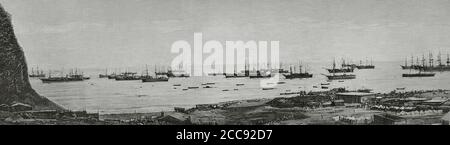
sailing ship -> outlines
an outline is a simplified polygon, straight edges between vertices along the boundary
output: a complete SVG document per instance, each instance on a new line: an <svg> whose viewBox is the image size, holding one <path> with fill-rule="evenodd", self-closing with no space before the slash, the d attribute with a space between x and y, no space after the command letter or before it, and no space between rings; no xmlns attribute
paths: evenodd
<svg viewBox="0 0 450 145"><path fill-rule="evenodd" d="M408 74L402 74L402 77L434 77L435 75L435 73L422 73L418 72L420 73L416 73L410 74L412 73Z"/></svg>
<svg viewBox="0 0 450 145"><path fill-rule="evenodd" d="M435 75L435 73L422 73L422 71L424 71L426 67L425 62L425 57L423 56L422 62L422 66L417 70L420 72L416 73L411 73L411 70L415 69L411 67L410 69L410 73L406 74L402 74L402 77L434 77ZM432 58L430 61L430 66L432 66Z"/></svg>
<svg viewBox="0 0 450 145"><path fill-rule="evenodd" d="M411 61L410 65L408 65L408 61L406 57L405 60L405 64L400 66L402 67L401 68L405 70L408 69L419 69L423 67L421 66L419 61L419 57L418 56L415 64L414 61L414 56L411 56Z"/></svg>
<svg viewBox="0 0 450 145"><path fill-rule="evenodd" d="M342 65L342 67L340 68L336 68L336 63L334 59L333 64L333 68L331 69L327 69L329 73L349 73L354 72L354 68L352 67L346 67Z"/></svg>
<svg viewBox="0 0 450 145"><path fill-rule="evenodd" d="M313 74L308 73L306 69L305 68L305 72L302 72L302 64L301 66L299 62L299 72L297 73L294 72L295 71L295 67L294 66L294 71L292 70L292 66L291 65L289 74L282 74L284 75L286 79L290 79L303 78L312 78L313 76Z"/></svg>
<svg viewBox="0 0 450 145"><path fill-rule="evenodd" d="M75 71L72 70L71 73L68 74L64 76L62 75L59 77L53 77L51 74L51 72L49 72L49 77L47 78L41 78L41 81L44 83L62 82L72 82L88 80L90 79L89 77L85 77L83 73L78 73L78 69L75 69Z"/></svg>
<svg viewBox="0 0 450 145"><path fill-rule="evenodd" d="M108 74L108 79L115 79L117 75L115 72L113 73L109 75Z"/></svg>
<svg viewBox="0 0 450 145"><path fill-rule="evenodd" d="M32 67L32 72L29 76L29 77L34 78L43 78L47 76L45 75L43 70L39 70L39 67L37 67L36 70L33 68Z"/></svg>
<svg viewBox="0 0 450 145"><path fill-rule="evenodd" d="M173 70L169 69L167 72L167 76L170 78L186 78L190 77L190 74L187 72L183 70L183 66L184 65L180 64L178 70Z"/></svg>
<svg viewBox="0 0 450 145"><path fill-rule="evenodd" d="M235 66L234 73L232 74L225 74L225 78L239 78L250 77L250 71L248 69L247 63L245 64L245 68L243 72L244 73L237 73L237 66Z"/></svg>
<svg viewBox="0 0 450 145"><path fill-rule="evenodd" d="M128 81L141 80L141 76L135 75L138 73L132 72L127 72L129 71L125 72L120 75L115 76L115 80L118 81Z"/></svg>
<svg viewBox="0 0 450 145"><path fill-rule="evenodd" d="M352 74L343 74L337 75L333 73L333 75L324 75L330 80L336 80L351 79L355 79L356 77L356 75Z"/></svg>
<svg viewBox="0 0 450 145"><path fill-rule="evenodd" d="M263 73L265 74L263 75L262 71L258 70L257 72L256 70L256 75L249 75L249 78L253 79L254 78L268 78L272 77L271 73L268 74L267 72Z"/></svg>
<svg viewBox="0 0 450 145"><path fill-rule="evenodd" d="M167 74L158 73L156 69L156 65L155 68L155 77L149 75L148 67L146 65L146 75L141 78L143 83L148 82L168 82L169 80L169 76L168 78Z"/></svg>
<svg viewBox="0 0 450 145"><path fill-rule="evenodd" d="M447 56L447 60L445 64L443 62L441 53L438 54L436 62L437 62L437 65L435 65L435 61L433 57L433 55L430 51L428 59L428 65L427 63L424 54L422 57L422 65L419 64L419 60L417 58L417 64L415 65L414 66L412 62L410 66L406 66L407 62L405 61L405 66L402 66L402 69L411 69L420 70L426 72L446 71L450 71L450 57L448 53Z"/></svg>
<svg viewBox="0 0 450 145"><path fill-rule="evenodd" d="M346 63L345 59L341 59L343 60L342 67L345 67L356 68L357 65L353 63Z"/></svg>
<svg viewBox="0 0 450 145"><path fill-rule="evenodd" d="M450 58L448 53L447 55L447 59L446 64L443 64L442 61L442 57L440 51L437 57L437 65L434 65L434 62L433 55L431 52L429 55L429 65L427 66L424 65L422 69L422 70L426 72L441 71L450 71Z"/></svg>
<svg viewBox="0 0 450 145"><path fill-rule="evenodd" d="M368 60L366 58L366 64L362 64L362 62L361 60L359 65L356 65L356 68L361 69L375 69L375 66L373 65L373 61L372 59L370 64L368 64Z"/></svg>
<svg viewBox="0 0 450 145"><path fill-rule="evenodd" d="M336 75L337 71L328 71L333 74L331 75L329 75L321 74L327 77L329 81L330 80L336 80L351 79L355 79L356 77L356 75L352 74L345 74L348 72L338 71L343 73L341 74L337 74ZM335 61L333 61L333 68L328 70L340 70L335 68L336 66ZM353 71L354 70L350 71L353 72Z"/></svg>
<svg viewBox="0 0 450 145"><path fill-rule="evenodd" d="M108 73L108 69L106 69L105 74L99 74L99 78L108 78L109 77Z"/></svg>

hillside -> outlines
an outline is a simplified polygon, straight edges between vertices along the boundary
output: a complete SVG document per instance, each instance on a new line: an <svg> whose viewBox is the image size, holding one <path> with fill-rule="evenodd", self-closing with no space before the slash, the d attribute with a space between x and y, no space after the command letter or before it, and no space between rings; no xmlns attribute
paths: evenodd
<svg viewBox="0 0 450 145"><path fill-rule="evenodd" d="M0 71L0 104L10 104L14 102L26 103L32 106L36 110L51 109L55 109L59 110L63 108L53 102L42 96L36 93L31 86L29 82L27 66L26 61L23 50L18 43L14 32L11 20L11 15L7 13L0 3Z"/></svg>

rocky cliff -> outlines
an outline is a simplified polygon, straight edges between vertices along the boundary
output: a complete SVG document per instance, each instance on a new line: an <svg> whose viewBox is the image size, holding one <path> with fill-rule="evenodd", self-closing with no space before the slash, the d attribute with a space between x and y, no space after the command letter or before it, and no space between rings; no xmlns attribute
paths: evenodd
<svg viewBox="0 0 450 145"><path fill-rule="evenodd" d="M63 108L62 107L36 93L32 88L29 82L27 66L23 50L19 45L16 39L11 21L11 17L0 4L0 104L10 104L16 102L25 103L31 105L35 110L50 109L55 109L59 110Z"/></svg>

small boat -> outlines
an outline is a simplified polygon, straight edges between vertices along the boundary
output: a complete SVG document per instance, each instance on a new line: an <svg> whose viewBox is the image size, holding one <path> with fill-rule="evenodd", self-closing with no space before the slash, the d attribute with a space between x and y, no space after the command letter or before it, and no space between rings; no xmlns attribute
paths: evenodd
<svg viewBox="0 0 450 145"><path fill-rule="evenodd" d="M264 88L261 90L274 90L276 88Z"/></svg>
<svg viewBox="0 0 450 145"><path fill-rule="evenodd" d="M342 80L339 80L341 81L337 81L340 82L346 82Z"/></svg>
<svg viewBox="0 0 450 145"><path fill-rule="evenodd" d="M188 89L199 89L201 87L188 87Z"/></svg>
<svg viewBox="0 0 450 145"><path fill-rule="evenodd" d="M206 83L206 85L215 85L215 83Z"/></svg>
<svg viewBox="0 0 450 145"><path fill-rule="evenodd" d="M190 90L188 89L181 89L184 91Z"/></svg>
<svg viewBox="0 0 450 145"><path fill-rule="evenodd" d="M318 88L318 86L313 86L313 88Z"/></svg>
<svg viewBox="0 0 450 145"><path fill-rule="evenodd" d="M202 87L205 88L213 88L210 86L204 86L206 87Z"/></svg>
<svg viewBox="0 0 450 145"><path fill-rule="evenodd" d="M396 88L396 90L405 90L407 88L404 87L402 88Z"/></svg>
<svg viewBox="0 0 450 145"><path fill-rule="evenodd" d="M227 89L223 90L221 91L230 91Z"/></svg>
<svg viewBox="0 0 450 145"><path fill-rule="evenodd" d="M329 87L323 86L320 88L325 89L329 89Z"/></svg>
<svg viewBox="0 0 450 145"><path fill-rule="evenodd" d="M172 86L181 86L181 84L175 84Z"/></svg>
<svg viewBox="0 0 450 145"><path fill-rule="evenodd" d="M236 86L244 86L246 84L236 84Z"/></svg>
<svg viewBox="0 0 450 145"><path fill-rule="evenodd" d="M330 85L330 83L321 83L321 85Z"/></svg>
<svg viewBox="0 0 450 145"><path fill-rule="evenodd" d="M285 84L287 82L279 82L276 84Z"/></svg>

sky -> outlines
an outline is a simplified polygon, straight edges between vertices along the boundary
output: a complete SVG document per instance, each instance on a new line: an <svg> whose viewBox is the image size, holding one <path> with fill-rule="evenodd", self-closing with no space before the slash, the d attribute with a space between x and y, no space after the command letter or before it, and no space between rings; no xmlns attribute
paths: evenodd
<svg viewBox="0 0 450 145"><path fill-rule="evenodd" d="M299 60L312 62L331 61L335 58L346 58L356 60L371 58L375 61L403 61L406 57L431 52L437 53L440 51L445 54L450 51L450 0L0 0L0 2L11 15L17 38L24 50L29 67L39 65L46 68L77 67L97 68L138 66L148 64L168 64L178 55L169 53L172 43L179 40L185 40L193 44L193 37L195 32L203 33L203 41L216 40L225 45L225 41L280 41L280 59L286 62Z"/></svg>

